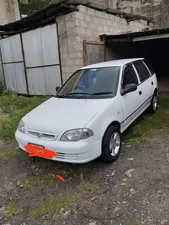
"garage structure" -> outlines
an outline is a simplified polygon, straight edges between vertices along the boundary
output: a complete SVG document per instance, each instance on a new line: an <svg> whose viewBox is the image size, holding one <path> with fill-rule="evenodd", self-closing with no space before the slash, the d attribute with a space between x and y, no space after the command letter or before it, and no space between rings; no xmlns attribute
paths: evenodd
<svg viewBox="0 0 169 225"><path fill-rule="evenodd" d="M169 62L168 58L169 46L169 29L161 29L157 30L153 30L145 32L137 32L126 34L117 35L105 34L101 34L101 39L105 41L105 60L111 60L127 58L145 58L152 66L156 72L159 83L159 90L162 92L169 92Z"/></svg>
<svg viewBox="0 0 169 225"><path fill-rule="evenodd" d="M81 66L104 61L104 42L100 42L100 34L104 32L111 32L115 34L127 33L136 31L140 31L153 28L152 19L148 17L125 13L91 1L85 0L64 0L60 3L51 5L21 20L6 25L0 26L0 34L2 38L0 41L1 51L1 55L5 85L7 89L14 89L18 94L35 95L51 95L55 94L55 87L59 86L68 79L71 74Z"/></svg>

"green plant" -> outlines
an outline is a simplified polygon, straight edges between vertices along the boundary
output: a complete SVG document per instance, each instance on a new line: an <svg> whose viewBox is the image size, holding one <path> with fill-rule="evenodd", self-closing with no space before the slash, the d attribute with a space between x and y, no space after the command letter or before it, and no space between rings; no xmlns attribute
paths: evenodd
<svg viewBox="0 0 169 225"><path fill-rule="evenodd" d="M4 85L2 80L0 78L0 94L2 94L4 90Z"/></svg>
<svg viewBox="0 0 169 225"><path fill-rule="evenodd" d="M23 209L19 208L17 208L15 203L13 202L10 203L6 205L5 204L6 215L9 217L15 216L22 213L23 211Z"/></svg>
<svg viewBox="0 0 169 225"><path fill-rule="evenodd" d="M8 141L10 141L14 139L14 135L17 128L17 126L22 117L29 112L46 100L49 98L47 97L31 97L33 98L27 97L17 96L17 94L15 92L11 91L6 91L1 95L0 96L0 107L3 113L5 113L9 115L7 118L0 118L0 139Z"/></svg>
<svg viewBox="0 0 169 225"><path fill-rule="evenodd" d="M44 203L42 207L34 209L31 210L30 215L32 217L36 220L40 218L45 215L47 215L49 218L53 216L54 214L56 217L60 217L60 209L63 208L65 212L66 211L70 210L71 208L72 203L70 198L67 196L60 195L56 195L46 201Z"/></svg>

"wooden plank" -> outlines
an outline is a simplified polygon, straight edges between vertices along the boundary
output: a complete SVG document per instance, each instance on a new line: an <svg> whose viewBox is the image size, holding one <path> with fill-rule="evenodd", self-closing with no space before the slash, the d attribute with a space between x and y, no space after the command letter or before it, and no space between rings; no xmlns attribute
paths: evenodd
<svg viewBox="0 0 169 225"><path fill-rule="evenodd" d="M94 41L86 40L86 44L91 44L100 45L104 45L104 42L102 41Z"/></svg>
<svg viewBox="0 0 169 225"><path fill-rule="evenodd" d="M84 40L83 43L83 65L86 66L87 64L86 65L87 61L87 57L86 44L86 40Z"/></svg>

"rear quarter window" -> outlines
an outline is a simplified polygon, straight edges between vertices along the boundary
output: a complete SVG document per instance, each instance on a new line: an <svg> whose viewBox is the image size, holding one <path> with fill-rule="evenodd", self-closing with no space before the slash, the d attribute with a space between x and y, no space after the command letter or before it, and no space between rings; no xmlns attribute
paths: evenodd
<svg viewBox="0 0 169 225"><path fill-rule="evenodd" d="M155 72L151 65L146 61L148 60L144 60L144 62L148 68L151 74L151 75L155 74Z"/></svg>
<svg viewBox="0 0 169 225"><path fill-rule="evenodd" d="M137 71L141 81L142 82L148 78L150 77L150 73L145 65L142 61L137 61L139 62L135 62L133 63Z"/></svg>

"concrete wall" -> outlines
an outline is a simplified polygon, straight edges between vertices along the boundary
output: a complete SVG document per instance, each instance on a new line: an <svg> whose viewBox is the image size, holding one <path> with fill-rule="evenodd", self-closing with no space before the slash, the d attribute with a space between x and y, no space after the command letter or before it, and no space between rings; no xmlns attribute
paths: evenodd
<svg viewBox="0 0 169 225"><path fill-rule="evenodd" d="M169 28L169 0L163 0L162 8L161 23L161 27L164 28Z"/></svg>
<svg viewBox="0 0 169 225"><path fill-rule="evenodd" d="M57 18L60 48L63 80L65 81L75 70L83 65L83 40L100 40L99 35L103 33L110 33L117 34L130 32L141 31L146 27L147 22L142 20L133 22L127 23L125 19L109 14L102 12L83 6L78 6L79 9L80 10Z"/></svg>
<svg viewBox="0 0 169 225"><path fill-rule="evenodd" d="M117 0L117 8L121 10L129 13L133 13L146 16L152 17L154 21L154 28L162 28L163 26L161 19L163 15L162 10L163 5L163 1L167 1L165 0ZM166 9L169 15L169 8L165 8L165 11Z"/></svg>
<svg viewBox="0 0 169 225"><path fill-rule="evenodd" d="M20 15L19 10L18 1L16 0L0 0L0 25L6 24L20 19Z"/></svg>

